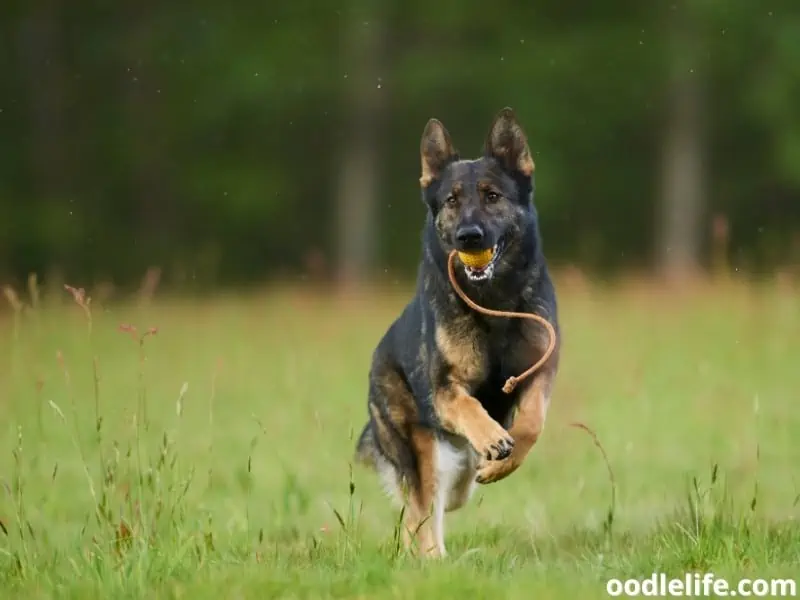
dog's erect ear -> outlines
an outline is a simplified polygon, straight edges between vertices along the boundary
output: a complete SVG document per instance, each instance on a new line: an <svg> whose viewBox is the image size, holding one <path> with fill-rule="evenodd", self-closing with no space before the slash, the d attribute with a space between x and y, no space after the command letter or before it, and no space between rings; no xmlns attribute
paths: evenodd
<svg viewBox="0 0 800 600"><path fill-rule="evenodd" d="M421 160L421 170L420 183L422 188L426 188L441 172L456 155L450 136L440 121L432 118L427 123L423 132L420 148Z"/></svg>
<svg viewBox="0 0 800 600"><path fill-rule="evenodd" d="M486 142L485 150L487 155L496 158L508 171L517 171L528 178L534 173L534 164L525 134L518 122L511 108L507 107L499 112L492 124Z"/></svg>

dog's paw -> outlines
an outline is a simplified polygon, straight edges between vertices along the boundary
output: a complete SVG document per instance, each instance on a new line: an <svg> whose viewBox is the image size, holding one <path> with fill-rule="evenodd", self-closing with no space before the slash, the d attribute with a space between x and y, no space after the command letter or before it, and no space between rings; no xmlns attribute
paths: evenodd
<svg viewBox="0 0 800 600"><path fill-rule="evenodd" d="M487 484L499 481L507 477L517 469L518 463L515 459L513 453L503 460L483 461L479 464L475 480L478 484Z"/></svg>
<svg viewBox="0 0 800 600"><path fill-rule="evenodd" d="M490 425L481 433L479 443L475 444L475 448L483 459L490 461L500 461L511 455L515 442L508 432L493 420Z"/></svg>

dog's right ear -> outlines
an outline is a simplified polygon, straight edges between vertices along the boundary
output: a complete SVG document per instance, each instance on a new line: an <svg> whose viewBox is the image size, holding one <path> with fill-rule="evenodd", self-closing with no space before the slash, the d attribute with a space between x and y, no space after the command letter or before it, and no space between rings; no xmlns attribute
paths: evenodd
<svg viewBox="0 0 800 600"><path fill-rule="evenodd" d="M519 173L526 177L531 177L534 171L534 164L526 136L513 111L509 106L499 112L492 124L486 143L486 151L489 156L493 156L508 170Z"/></svg>
<svg viewBox="0 0 800 600"><path fill-rule="evenodd" d="M427 188L433 180L437 178L445 167L455 158L457 153L452 144L450 135L439 120L433 118L428 121L423 132L420 148L421 160L421 171L420 184L422 188Z"/></svg>

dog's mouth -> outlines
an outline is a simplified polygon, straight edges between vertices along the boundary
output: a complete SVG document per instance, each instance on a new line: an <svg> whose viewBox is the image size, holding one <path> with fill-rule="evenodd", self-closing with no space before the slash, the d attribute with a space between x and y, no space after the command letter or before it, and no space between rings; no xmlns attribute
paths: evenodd
<svg viewBox="0 0 800 600"><path fill-rule="evenodd" d="M479 266L476 264L475 259L468 259L460 254L461 259L467 279L471 282L485 282L489 280L493 277L498 259L502 253L504 244L502 240L489 249L475 254L490 257L486 263Z"/></svg>

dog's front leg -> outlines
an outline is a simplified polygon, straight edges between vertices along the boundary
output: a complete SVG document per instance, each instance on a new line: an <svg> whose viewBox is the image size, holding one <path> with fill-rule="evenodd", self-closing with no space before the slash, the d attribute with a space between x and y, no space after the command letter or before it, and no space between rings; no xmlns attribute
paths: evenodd
<svg viewBox="0 0 800 600"><path fill-rule="evenodd" d="M552 368L545 368L520 390L520 398L517 412L510 430L510 434L514 440L515 444L511 453L504 460L496 461L483 461L479 466L476 481L482 484L492 483L503 479L515 471L524 461L531 449L537 442L543 430L549 404L551 389L556 370Z"/></svg>
<svg viewBox="0 0 800 600"><path fill-rule="evenodd" d="M484 460L491 461L501 461L510 455L515 445L515 441L509 433L489 415L478 400L469 394L467 390L463 385L456 383L451 383L436 391L434 398L434 406L441 424L446 430L466 438Z"/></svg>

